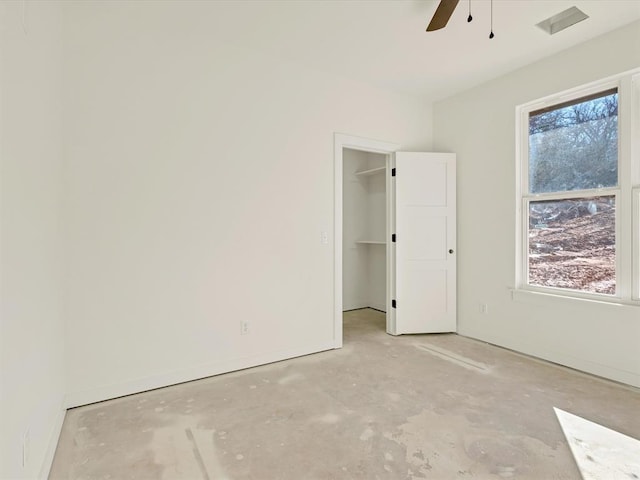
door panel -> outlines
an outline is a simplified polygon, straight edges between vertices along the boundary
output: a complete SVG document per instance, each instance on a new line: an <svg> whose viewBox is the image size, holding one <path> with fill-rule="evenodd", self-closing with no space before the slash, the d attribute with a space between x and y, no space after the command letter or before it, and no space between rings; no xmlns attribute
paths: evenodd
<svg viewBox="0 0 640 480"><path fill-rule="evenodd" d="M402 333L424 333L450 331L447 312L447 271L432 269L425 265L417 264L407 268L405 275L407 281L402 301L397 304L402 313L397 313L397 321ZM428 319L428 324L424 321Z"/></svg>
<svg viewBox="0 0 640 480"><path fill-rule="evenodd" d="M456 276L455 185L455 154L438 153L397 152L395 159L396 170L395 183L395 229L397 236L395 247L395 334L450 332L456 332Z"/></svg>
<svg viewBox="0 0 640 480"><path fill-rule="evenodd" d="M434 216L430 207L410 206L406 208L407 222L406 226L407 232L403 236L403 247L406 251L406 255L411 258L418 260L446 260L447 245L446 230L447 217Z"/></svg>
<svg viewBox="0 0 640 480"><path fill-rule="evenodd" d="M396 152L403 159L400 161L406 164L402 169L409 168L414 181L405 178L401 181L403 190L401 194L405 204L413 205L446 206L447 202L447 184L438 182L447 178L447 166L446 162L437 162L433 160L421 159L415 155L421 156L426 155L430 156L439 154L410 152ZM429 182L429 188L425 189L425 182ZM405 155L411 155L407 159Z"/></svg>

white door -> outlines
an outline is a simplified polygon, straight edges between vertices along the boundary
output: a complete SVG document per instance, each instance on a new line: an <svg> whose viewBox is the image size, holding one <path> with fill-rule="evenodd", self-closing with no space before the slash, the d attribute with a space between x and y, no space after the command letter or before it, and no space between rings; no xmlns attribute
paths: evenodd
<svg viewBox="0 0 640 480"><path fill-rule="evenodd" d="M395 157L395 235L395 285L393 298L395 302L393 334L456 332L456 191L455 154L439 153L396 152Z"/></svg>

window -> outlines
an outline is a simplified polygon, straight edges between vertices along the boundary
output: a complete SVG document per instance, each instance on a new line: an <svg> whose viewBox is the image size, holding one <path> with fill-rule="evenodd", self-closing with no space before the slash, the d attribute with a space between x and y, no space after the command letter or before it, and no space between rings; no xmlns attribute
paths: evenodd
<svg viewBox="0 0 640 480"><path fill-rule="evenodd" d="M572 296L634 301L638 299L638 262L637 233L639 220L633 191L638 182L638 160L633 158L638 141L638 101L636 97L638 79L629 74L614 79L519 107L518 147L519 151L518 220L519 226L517 286L521 289L536 290Z"/></svg>

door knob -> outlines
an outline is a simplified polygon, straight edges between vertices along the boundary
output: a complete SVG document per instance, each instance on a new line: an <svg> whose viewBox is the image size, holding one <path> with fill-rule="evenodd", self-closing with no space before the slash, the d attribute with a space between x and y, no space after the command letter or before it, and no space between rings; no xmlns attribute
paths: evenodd
<svg viewBox="0 0 640 480"><path fill-rule="evenodd" d="M453 254L454 252L454 250L453 249L449 249L449 254Z"/></svg>

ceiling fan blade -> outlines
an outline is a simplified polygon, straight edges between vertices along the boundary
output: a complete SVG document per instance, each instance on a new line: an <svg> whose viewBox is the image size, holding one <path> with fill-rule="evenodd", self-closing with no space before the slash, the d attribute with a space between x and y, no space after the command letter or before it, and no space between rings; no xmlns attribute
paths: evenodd
<svg viewBox="0 0 640 480"><path fill-rule="evenodd" d="M427 31L434 31L445 27L449 20L459 1L460 0L441 0L426 30Z"/></svg>

